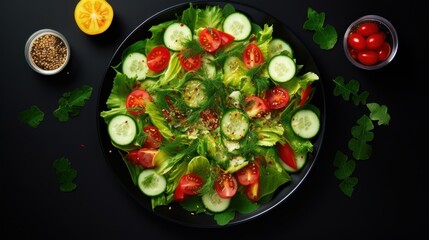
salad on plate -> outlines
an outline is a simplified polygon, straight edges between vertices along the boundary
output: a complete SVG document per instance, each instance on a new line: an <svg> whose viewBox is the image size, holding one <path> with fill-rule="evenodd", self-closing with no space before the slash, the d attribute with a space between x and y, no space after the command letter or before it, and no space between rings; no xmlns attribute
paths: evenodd
<svg viewBox="0 0 429 240"><path fill-rule="evenodd" d="M310 71L302 72L303 66L297 62L293 48L286 40L275 36L273 24L257 25L245 13L237 10L231 4L196 7L191 4L174 19L150 26L151 37L139 40L128 46L121 52L121 61L112 67L115 72L112 88L106 102L107 109L101 111L100 115L106 124L106 129L112 145L117 148L128 171L133 184L150 200L152 209L176 203L191 213L212 215L219 226L232 221L237 213L246 214L253 212L262 204L270 201L280 187L294 180L291 176L297 173L306 165L308 156L315 149L312 140L320 133L321 121L319 108L311 103L315 88L313 82L319 80L318 74Z"/></svg>

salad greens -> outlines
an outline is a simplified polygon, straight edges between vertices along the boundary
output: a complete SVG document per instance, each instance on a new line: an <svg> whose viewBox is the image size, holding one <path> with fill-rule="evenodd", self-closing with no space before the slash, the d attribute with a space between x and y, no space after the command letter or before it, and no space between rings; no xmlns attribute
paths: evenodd
<svg viewBox="0 0 429 240"><path fill-rule="evenodd" d="M117 115L122 114L133 116L140 130L149 125L156 126L162 136L162 143L154 156L155 171L167 179L167 187L163 194L151 197L152 208L169 205L175 201L174 193L182 176L188 173L195 173L203 178L204 184L195 195L187 195L185 200L179 203L183 208L194 213L214 215L214 220L220 225L225 225L234 219L236 213L247 214L253 212L262 204L270 201L278 188L292 181L290 173L284 168L276 146L280 144L289 143L295 152L305 155L313 151L313 145L310 139L304 139L296 135L291 129L291 116L299 108L303 90L310 84L320 79L314 72L301 72L303 65L297 64L297 74L290 80L283 83L277 83L271 80L267 68L270 58L270 43L274 36L274 27L265 23L262 27L252 22L252 33L243 41L233 41L211 53L205 52L198 42L198 35L205 28L212 28L222 32L224 19L236 11L230 3L223 6L208 6L204 8L196 8L191 4L175 19L152 26L149 30L152 34L150 38L139 40L124 49L121 56L121 62L112 68L115 72L111 92L106 102L107 109L103 110L100 114L107 124ZM265 92L273 86L280 86L289 92L289 101L287 106L281 109L273 109L263 117L257 118L248 117L249 131L239 140L228 138L222 128L218 126L212 129L207 126L202 115L208 109L214 112L216 123L222 122L225 115L233 109L238 109L246 113L246 97L257 96L264 98ZM170 50L171 54L167 68L159 72L148 70L145 79L137 80L124 74L122 68L124 59L131 53L137 52L146 55L156 46L164 46L164 32L169 25L176 22L181 22L190 28L194 36L192 40L184 43L185 50L179 52ZM215 191L213 186L219 173L234 173L252 162L257 162L261 170L257 189L257 199L251 200L246 195L246 187L238 185L237 193L232 197L228 209L219 213L214 213L205 208L201 200L202 195ZM127 154L134 149L139 149L147 136L146 132L140 131L136 135L136 144L132 147L115 145L123 158L134 184L138 187L138 176L145 169L141 165L130 162L127 158ZM130 114L127 108L127 98L135 89L144 89L152 96L152 101L145 101L145 113L137 116ZM245 47L254 42L259 48L265 61L249 70L242 58ZM196 79L204 90L204 99L198 102L197 107L190 107L188 100L184 98L188 83ZM186 71L182 65L182 57L193 56L202 56L202 66L194 71ZM307 102L306 106L320 114L317 108Z"/></svg>
<svg viewBox="0 0 429 240"><path fill-rule="evenodd" d="M84 85L69 92L65 92L62 96L58 101L58 108L53 111L53 115L60 121L63 122L68 121L70 117L77 116L80 112L81 108L84 107L86 102L91 96L93 88L90 86Z"/></svg>

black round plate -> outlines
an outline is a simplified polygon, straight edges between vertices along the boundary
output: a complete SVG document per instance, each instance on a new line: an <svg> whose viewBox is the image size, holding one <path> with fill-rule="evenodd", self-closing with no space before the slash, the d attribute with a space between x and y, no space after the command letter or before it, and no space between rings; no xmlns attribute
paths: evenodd
<svg viewBox="0 0 429 240"><path fill-rule="evenodd" d="M150 199L142 194L138 187L134 185L127 169L118 150L112 145L107 132L107 126L103 118L100 117L100 112L107 110L106 102L110 94L113 84L113 80L116 74L110 66L115 66L120 63L123 50L138 40L142 40L151 37L151 33L148 31L150 27L176 18L176 14L182 12L189 7L189 2L176 5L162 11L154 15L142 23L128 35L115 52L107 69L105 75L98 97L97 112L98 129L99 137L103 151L108 162L109 162L128 193L146 209L150 212L168 220L187 226L206 228L212 228L219 227L211 215L201 214L193 215L175 203L164 207L158 207L152 212ZM321 79L313 83L316 90L311 102L320 109L322 125L320 132L313 142L314 146L314 151L309 157L305 167L298 173L291 175L293 180L281 187L277 191L270 202L263 204L255 211L249 214L244 215L237 213L235 219L228 223L228 226L246 222L268 212L287 199L299 186L311 169L316 160L321 147L324 134L325 118L325 100L323 87ZM265 23L274 26L274 37L279 37L288 41L294 50L294 54L298 64L303 64L304 66L301 72L306 72L311 71L315 73L320 77L319 71L312 57L306 48L295 34L286 26L266 13L251 6L243 4L234 3L230 2L236 10L245 13L250 17L251 21L263 26ZM194 7L203 8L208 5L218 5L223 6L228 2L192 2Z"/></svg>

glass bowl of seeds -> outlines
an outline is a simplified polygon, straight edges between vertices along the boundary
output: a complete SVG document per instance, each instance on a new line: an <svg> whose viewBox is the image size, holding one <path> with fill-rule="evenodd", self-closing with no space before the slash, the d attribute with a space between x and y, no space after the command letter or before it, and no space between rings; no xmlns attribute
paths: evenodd
<svg viewBox="0 0 429 240"><path fill-rule="evenodd" d="M27 62L32 69L37 72L44 75L51 75L56 74L62 71L66 66L69 61L70 57L70 47L64 35L59 32L55 30L49 29L41 29L32 34L28 39L25 46L25 57Z"/></svg>

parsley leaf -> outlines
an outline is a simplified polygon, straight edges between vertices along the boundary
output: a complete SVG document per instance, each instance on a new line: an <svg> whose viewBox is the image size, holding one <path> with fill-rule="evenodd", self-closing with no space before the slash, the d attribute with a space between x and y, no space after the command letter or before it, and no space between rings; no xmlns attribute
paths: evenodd
<svg viewBox="0 0 429 240"><path fill-rule="evenodd" d="M388 125L391 117L387 111L389 109L384 105L381 106L377 103L368 103L366 105L370 111L371 112L370 115L371 120L376 121L378 121L378 125Z"/></svg>
<svg viewBox="0 0 429 240"><path fill-rule="evenodd" d="M304 23L303 27L305 30L314 31L313 40L316 44L318 44L321 49L328 50L332 49L335 45L338 39L338 35L336 29L331 25L327 24L325 25L325 12L318 13L313 8L308 8L307 13L307 19Z"/></svg>
<svg viewBox="0 0 429 240"><path fill-rule="evenodd" d="M368 160L372 152L372 147L366 142L372 141L374 137L374 133L370 131L374 128L371 120L367 115L363 115L357 122L358 125L352 126L351 132L353 137L348 143L348 147L353 153L354 158L358 160Z"/></svg>
<svg viewBox="0 0 429 240"><path fill-rule="evenodd" d="M43 121L44 117L44 112L43 112L36 106L34 105L29 108L19 113L18 118L21 122L26 124L34 128L38 127L41 122Z"/></svg>
<svg viewBox="0 0 429 240"><path fill-rule="evenodd" d="M339 187L344 194L350 197L351 197L352 194L354 190L354 188L357 184L358 182L358 178L354 177L349 177L345 179L339 184Z"/></svg>
<svg viewBox="0 0 429 240"><path fill-rule="evenodd" d="M64 158L66 157L62 157L60 158L55 160L53 165L55 169L57 178L60 184L60 191L65 192L70 192L76 189L77 185L72 181L77 177L77 170L73 169L69 160L70 159Z"/></svg>
<svg viewBox="0 0 429 240"><path fill-rule="evenodd" d="M340 151L337 151L334 161L334 165L337 169L335 170L334 174L338 179L343 180L351 176L354 171L356 166L356 162L352 159L353 160L349 160L347 155Z"/></svg>
<svg viewBox="0 0 429 240"><path fill-rule="evenodd" d="M73 117L78 115L81 109L85 104L90 97L92 93L93 88L89 86L85 85L72 91L64 93L58 102L58 108L53 111L53 115L60 121L63 122L68 121L70 116Z"/></svg>
<svg viewBox="0 0 429 240"><path fill-rule="evenodd" d="M344 78L340 76L338 76L332 81L335 83L334 94L336 96L342 96L343 100L348 101L350 100L350 95L353 102L357 107L360 104L365 104L367 99L369 95L369 92L365 91L364 91L360 93L359 94L360 84L357 80L351 80L347 83L348 84L344 83Z"/></svg>

